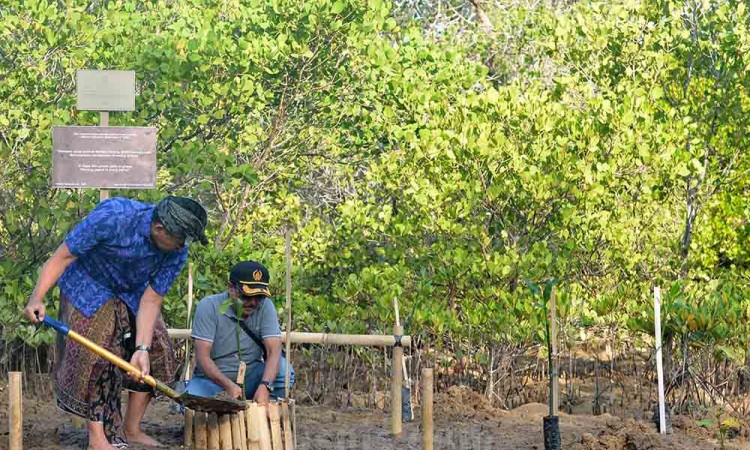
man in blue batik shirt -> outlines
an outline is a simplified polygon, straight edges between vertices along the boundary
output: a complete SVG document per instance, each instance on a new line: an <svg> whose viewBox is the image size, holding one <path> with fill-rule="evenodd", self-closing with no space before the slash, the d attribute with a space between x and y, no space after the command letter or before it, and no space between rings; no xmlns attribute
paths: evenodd
<svg viewBox="0 0 750 450"><path fill-rule="evenodd" d="M206 245L207 213L199 203L185 197L167 197L156 206L122 198L115 198L103 201L71 231L55 252L45 263L24 311L27 319L38 324L45 316L44 296L56 283L60 289L59 318L75 331L120 356L127 359L145 375L150 374L159 379L170 380L174 371L172 351L166 328L160 314L163 299L186 262L189 243L195 239ZM160 444L142 431L140 424L154 391L137 380L127 378L115 366L60 335L57 343L54 376L54 388L59 408L88 420L89 450L108 450L127 446L128 442L154 446ZM124 421L121 412L120 392L123 387L130 390Z"/></svg>

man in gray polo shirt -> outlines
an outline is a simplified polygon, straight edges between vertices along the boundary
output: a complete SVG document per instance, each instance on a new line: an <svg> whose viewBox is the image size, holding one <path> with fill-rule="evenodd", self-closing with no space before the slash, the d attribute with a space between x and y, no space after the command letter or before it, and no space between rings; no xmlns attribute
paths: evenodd
<svg viewBox="0 0 750 450"><path fill-rule="evenodd" d="M244 397L260 403L267 403L269 399L283 395L285 359L281 349L281 332L275 307L270 298L268 269L255 261L238 262L231 271L226 292L206 297L200 301L196 309L191 336L194 340L197 363L193 379L187 384L187 392L204 397L213 397L223 390L232 398ZM236 381L241 360L247 365L244 379L245 396ZM235 310L236 299L241 301L242 307L240 311ZM237 331L239 331L239 353L237 343ZM293 370L290 382L294 383Z"/></svg>

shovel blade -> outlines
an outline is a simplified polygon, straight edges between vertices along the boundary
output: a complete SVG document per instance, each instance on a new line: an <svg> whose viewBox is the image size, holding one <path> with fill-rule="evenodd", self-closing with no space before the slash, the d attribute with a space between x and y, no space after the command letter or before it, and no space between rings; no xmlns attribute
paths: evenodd
<svg viewBox="0 0 750 450"><path fill-rule="evenodd" d="M221 399L206 397L202 397L187 393L182 393L176 400L188 408L196 411L223 414L238 412L246 408L246 404L240 400L228 399Z"/></svg>

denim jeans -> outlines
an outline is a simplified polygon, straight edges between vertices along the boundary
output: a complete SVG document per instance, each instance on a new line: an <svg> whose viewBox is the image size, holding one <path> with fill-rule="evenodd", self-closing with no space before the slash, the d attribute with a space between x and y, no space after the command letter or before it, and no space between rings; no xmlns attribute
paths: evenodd
<svg viewBox="0 0 750 450"><path fill-rule="evenodd" d="M186 392L195 395L203 397L214 397L224 389L207 377L197 376L187 382ZM244 380L245 386L245 395L247 399L252 399L261 382L265 367L264 363L254 364L254 367L246 372ZM286 359L282 357L279 372L273 383L275 387L269 396L273 399L277 399L283 397L284 393L284 383ZM290 368L290 389L295 381L295 376L293 368Z"/></svg>

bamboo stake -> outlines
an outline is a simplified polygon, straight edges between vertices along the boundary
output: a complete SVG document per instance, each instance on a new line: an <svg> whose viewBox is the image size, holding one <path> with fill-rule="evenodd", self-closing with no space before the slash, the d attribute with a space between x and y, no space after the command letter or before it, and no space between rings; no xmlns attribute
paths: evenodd
<svg viewBox="0 0 750 450"><path fill-rule="evenodd" d="M232 433L232 437L235 450L236 449L243 450L247 450L246 434L244 425L245 423L245 418L243 410L231 415ZM240 361L236 381L236 383L242 387L242 398L244 401L245 395L244 389L245 385L244 381L246 370L246 364L244 361Z"/></svg>
<svg viewBox="0 0 750 450"><path fill-rule="evenodd" d="M215 413L210 413L207 415L208 443L208 450L220 450L220 433L218 423L218 415Z"/></svg>
<svg viewBox="0 0 750 450"><path fill-rule="evenodd" d="M189 448L193 447L193 442L194 417L195 415L193 410L186 409L184 418L185 422L185 446ZM185 361L182 379L186 386L188 381L192 375L191 367L190 345L190 338L185 339L184 350L184 355ZM191 323L190 319L191 315L193 296L193 279L192 275L193 269L193 263L190 261L188 272L188 292L187 315L187 326L190 327Z"/></svg>
<svg viewBox="0 0 750 450"><path fill-rule="evenodd" d="M22 411L22 372L9 372L9 450L22 450L23 445L22 422L23 424Z"/></svg>
<svg viewBox="0 0 750 450"><path fill-rule="evenodd" d="M259 432L259 436L260 450L273 450L272 448L271 437L268 422L268 415L266 406L259 405L256 409L256 420Z"/></svg>
<svg viewBox="0 0 750 450"><path fill-rule="evenodd" d="M551 357L552 367L549 368L552 387L551 396L552 394L552 408L551 415L556 415L559 408L559 368L557 356L557 336L556 313L556 294L553 286L551 293L550 300L550 327Z"/></svg>
<svg viewBox="0 0 750 450"><path fill-rule="evenodd" d="M247 436L246 421L246 411L240 411L238 412L240 431L240 442L242 450L248 450ZM235 442L235 446L237 445Z"/></svg>
<svg viewBox="0 0 750 450"><path fill-rule="evenodd" d="M184 425L184 446L187 448L193 448L194 446L193 432L194 418L194 411L190 409L186 408L185 410Z"/></svg>
<svg viewBox="0 0 750 450"><path fill-rule="evenodd" d="M402 371L403 357L403 347L397 345L393 350L392 378L391 389L391 426L393 435L398 436L402 433L402 381L403 375ZM400 325L394 325L394 335L399 336L403 334L403 327Z"/></svg>
<svg viewBox="0 0 750 450"><path fill-rule="evenodd" d="M284 437L284 450L294 450L294 444L290 416L289 405L288 401L284 401L281 405L282 416Z"/></svg>
<svg viewBox="0 0 750 450"><path fill-rule="evenodd" d="M401 325L400 323L400 319L399 308L397 298L394 297L393 301L395 313L396 325Z"/></svg>
<svg viewBox="0 0 750 450"><path fill-rule="evenodd" d="M220 450L234 450L232 439L232 429L230 415L228 414L218 415L219 432L220 436Z"/></svg>
<svg viewBox="0 0 750 450"><path fill-rule="evenodd" d="M195 448L200 449L207 449L207 434L206 413L196 411L194 414L194 426Z"/></svg>
<svg viewBox="0 0 750 450"><path fill-rule="evenodd" d="M236 384L242 387L243 388L242 397L243 401L245 399L245 395L244 388L245 387L244 380L246 372L246 364L244 361L240 361L237 374L236 380Z"/></svg>
<svg viewBox="0 0 750 450"><path fill-rule="evenodd" d="M237 449L241 450L246 446L246 442L243 446L244 438L243 440L240 431L239 418L239 414L229 414L231 425L232 445L231 449Z"/></svg>
<svg viewBox="0 0 750 450"><path fill-rule="evenodd" d="M268 405L269 418L270 422L273 450L283 450L280 417L278 403L273 402Z"/></svg>
<svg viewBox="0 0 750 450"><path fill-rule="evenodd" d="M424 368L422 371L422 410L423 450L433 450L433 368Z"/></svg>
<svg viewBox="0 0 750 450"><path fill-rule="evenodd" d="M186 321L189 328L191 327L191 317L193 298L193 264L191 261L188 265L188 288L187 319ZM190 344L190 340L188 337L185 341L184 349L185 359L185 366L183 374L183 381L190 379L192 373L191 371Z"/></svg>
<svg viewBox="0 0 750 450"><path fill-rule="evenodd" d="M359 335L339 334L296 332L289 332L289 338L293 344L312 344L335 345L351 345L381 347L392 347L397 343L393 335ZM171 339L189 339L191 334L191 329L168 329L168 334ZM411 347L411 336L406 335L401 337L401 345L404 347ZM282 333L282 342L286 342L287 338L287 333Z"/></svg>
<svg viewBox="0 0 750 450"><path fill-rule="evenodd" d="M391 416L392 434L397 436L402 433L402 402L403 366L404 362L403 355L403 347L398 346L393 348L393 360L391 394L391 401L392 407ZM396 323L394 327L394 336L399 336L403 335L403 328L400 323L400 317L397 299L394 297L393 301L395 314Z"/></svg>
<svg viewBox="0 0 750 450"><path fill-rule="evenodd" d="M185 445L191 447L193 446L195 414L194 411L186 409L185 416ZM193 264L191 261L188 266L188 296L186 325L190 328L192 324L190 319L192 310L193 296ZM185 362L182 379L186 387L188 381L192 376L192 359L190 355L190 338L185 338L184 353ZM206 423L206 437L209 433L209 428Z"/></svg>
<svg viewBox="0 0 750 450"><path fill-rule="evenodd" d="M258 417L257 411L257 404L253 403L249 403L246 412L247 438L247 442L248 450L260 450L260 436L259 425L257 421Z"/></svg>
<svg viewBox="0 0 750 450"><path fill-rule="evenodd" d="M285 399L289 398L291 361L291 341L289 338L289 333L291 332L292 320L292 301L291 294L292 290L291 281L292 259L291 254L291 232L289 228L287 228L285 235L286 247L285 251L286 261L286 307L287 311L286 332L287 336L286 343L286 358L284 382L285 391L284 396Z"/></svg>
<svg viewBox="0 0 750 450"><path fill-rule="evenodd" d="M655 314L654 318L655 324L656 364L657 362L658 392L658 403L660 424L660 434L666 434L665 406L664 387L664 376L662 356L662 336L660 310L661 297L660 292L660 287L654 287L654 308Z"/></svg>
<svg viewBox="0 0 750 450"><path fill-rule="evenodd" d="M295 400L293 399L288 399L289 406L291 411L291 423L293 434L293 441L292 441L295 445L296 447L296 442L298 442L297 437L297 432L296 411Z"/></svg>

